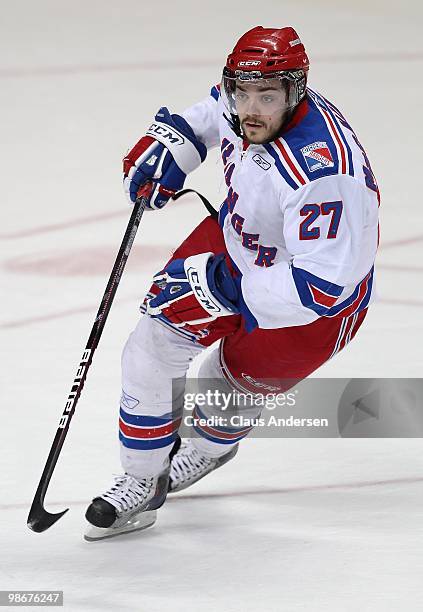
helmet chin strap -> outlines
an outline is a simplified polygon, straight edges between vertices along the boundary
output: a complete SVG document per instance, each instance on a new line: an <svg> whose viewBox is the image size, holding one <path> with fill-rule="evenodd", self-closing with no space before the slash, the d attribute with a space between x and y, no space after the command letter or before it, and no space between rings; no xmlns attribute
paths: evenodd
<svg viewBox="0 0 423 612"><path fill-rule="evenodd" d="M225 114L223 115L230 127L238 137L242 138L243 136L240 124L239 117L236 115L231 113L230 118Z"/></svg>

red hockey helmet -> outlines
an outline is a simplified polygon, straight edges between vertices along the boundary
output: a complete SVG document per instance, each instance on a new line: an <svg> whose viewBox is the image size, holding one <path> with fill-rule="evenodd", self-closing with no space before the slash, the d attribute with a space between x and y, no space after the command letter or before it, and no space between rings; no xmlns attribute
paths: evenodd
<svg viewBox="0 0 423 612"><path fill-rule="evenodd" d="M287 108L292 109L303 99L306 93L307 76L309 68L309 61L304 47L296 31L291 26L279 29L257 26L244 34L238 41L233 50L229 55L223 71L222 88L231 114L237 114L235 96L236 83L242 81L257 82L277 78L281 80L287 91Z"/></svg>

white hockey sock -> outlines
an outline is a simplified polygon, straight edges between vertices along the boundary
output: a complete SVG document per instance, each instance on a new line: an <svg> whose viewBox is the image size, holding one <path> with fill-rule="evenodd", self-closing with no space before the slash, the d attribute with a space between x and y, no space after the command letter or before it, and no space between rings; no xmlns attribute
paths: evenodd
<svg viewBox="0 0 423 612"><path fill-rule="evenodd" d="M192 445L197 449L199 453L207 457L212 458L216 458L221 456L225 454L230 451L233 445L229 444L222 444L210 441L204 438L194 437L196 438L191 438Z"/></svg>
<svg viewBox="0 0 423 612"><path fill-rule="evenodd" d="M173 446L171 423L175 424L179 415L175 405L179 395L182 407L186 372L192 359L205 349L190 340L183 338L148 316L143 316L130 336L125 346L122 357L122 382L123 392L121 400L120 449L121 464L125 471L136 478L158 475L167 464L169 454ZM150 448L160 443L167 443L164 447ZM160 433L164 427L166 432Z"/></svg>
<svg viewBox="0 0 423 612"><path fill-rule="evenodd" d="M144 478L150 476L156 476L163 471L168 464L168 458L172 445L157 449L138 451L140 450L130 449L121 444L120 447L120 457L122 466L125 472L133 476L138 479Z"/></svg>

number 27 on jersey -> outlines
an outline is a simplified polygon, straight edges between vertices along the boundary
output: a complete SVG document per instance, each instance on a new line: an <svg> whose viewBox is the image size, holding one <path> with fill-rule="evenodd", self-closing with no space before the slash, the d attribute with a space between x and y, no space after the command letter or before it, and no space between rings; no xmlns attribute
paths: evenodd
<svg viewBox="0 0 423 612"><path fill-rule="evenodd" d="M326 238L331 239L336 238L342 214L343 206L342 201L334 201L318 204L307 204L302 207L299 214L304 218L299 227L299 240L312 240L317 239L321 236L320 226L318 225L311 227L318 219L321 216L330 216L330 222Z"/></svg>

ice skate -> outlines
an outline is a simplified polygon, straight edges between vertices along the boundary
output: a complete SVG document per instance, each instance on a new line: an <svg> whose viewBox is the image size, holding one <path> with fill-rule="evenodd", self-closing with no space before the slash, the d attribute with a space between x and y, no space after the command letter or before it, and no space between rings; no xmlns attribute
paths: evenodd
<svg viewBox="0 0 423 612"><path fill-rule="evenodd" d="M94 498L87 510L85 516L90 525L83 538L88 541L94 541L148 528L155 523L157 515L157 509L164 503L167 493L169 478L169 468L157 477L151 476L139 480L127 474L115 477L115 482L109 490L99 497Z"/></svg>
<svg viewBox="0 0 423 612"><path fill-rule="evenodd" d="M180 448L172 458L169 481L169 493L180 491L190 486L211 472L220 467L232 459L236 454L238 450L238 444L234 445L226 454L216 458L207 457L199 452L192 443L190 439L182 441Z"/></svg>

